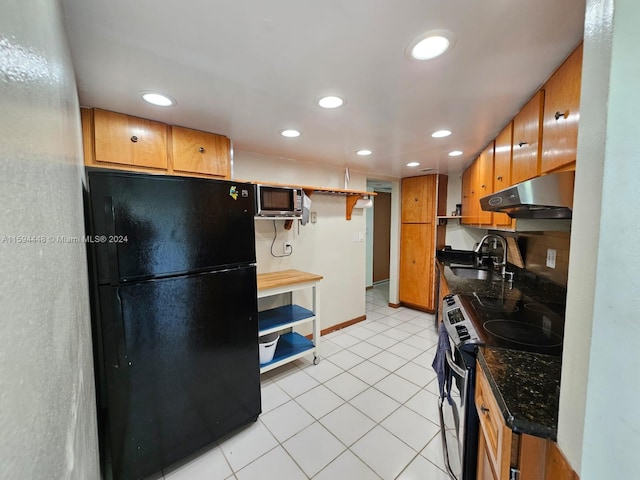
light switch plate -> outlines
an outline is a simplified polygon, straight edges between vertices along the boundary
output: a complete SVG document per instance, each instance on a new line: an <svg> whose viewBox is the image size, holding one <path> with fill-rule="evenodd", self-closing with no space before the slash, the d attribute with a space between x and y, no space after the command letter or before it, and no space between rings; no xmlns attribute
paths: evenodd
<svg viewBox="0 0 640 480"><path fill-rule="evenodd" d="M556 251L557 250L549 248L551 249L547 249L546 266L549 268L554 268L555 270L556 264Z"/></svg>
<svg viewBox="0 0 640 480"><path fill-rule="evenodd" d="M317 212L310 212L310 222L312 223L316 223L317 221Z"/></svg>

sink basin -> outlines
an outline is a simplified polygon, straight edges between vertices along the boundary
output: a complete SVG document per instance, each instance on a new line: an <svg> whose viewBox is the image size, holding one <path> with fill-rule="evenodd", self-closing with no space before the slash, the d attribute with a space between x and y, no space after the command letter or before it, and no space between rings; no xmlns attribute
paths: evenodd
<svg viewBox="0 0 640 480"><path fill-rule="evenodd" d="M450 269L455 276L468 279L486 280L497 281L502 280L501 276L495 272L491 270L467 267L450 267Z"/></svg>

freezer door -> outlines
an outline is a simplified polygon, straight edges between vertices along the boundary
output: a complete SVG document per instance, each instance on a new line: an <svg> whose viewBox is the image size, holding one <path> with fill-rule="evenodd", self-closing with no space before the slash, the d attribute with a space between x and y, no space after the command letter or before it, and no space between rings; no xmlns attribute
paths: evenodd
<svg viewBox="0 0 640 480"><path fill-rule="evenodd" d="M106 378L107 420L114 479L145 477L209 444L230 431L257 418L261 410L257 332L256 267L246 267L212 273L153 280L120 286L104 286L100 288L101 314Z"/></svg>
<svg viewBox="0 0 640 480"><path fill-rule="evenodd" d="M254 202L254 188L252 184L184 177L158 176L131 173L88 169L88 179L91 217L89 229L96 255L99 284L114 284L251 263L255 263Z"/></svg>

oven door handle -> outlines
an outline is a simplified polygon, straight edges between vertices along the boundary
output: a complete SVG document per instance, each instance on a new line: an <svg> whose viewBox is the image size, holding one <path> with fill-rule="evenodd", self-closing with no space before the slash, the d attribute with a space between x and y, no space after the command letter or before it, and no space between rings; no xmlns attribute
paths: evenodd
<svg viewBox="0 0 640 480"><path fill-rule="evenodd" d="M445 354L446 360L449 366L454 373L461 378L464 379L466 375L466 371L455 363L452 358L450 349L449 351L448 349Z"/></svg>

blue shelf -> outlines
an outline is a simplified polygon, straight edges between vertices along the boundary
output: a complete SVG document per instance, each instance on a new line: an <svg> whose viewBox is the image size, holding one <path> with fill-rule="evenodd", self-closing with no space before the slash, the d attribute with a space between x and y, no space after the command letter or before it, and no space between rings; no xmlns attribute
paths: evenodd
<svg viewBox="0 0 640 480"><path fill-rule="evenodd" d="M269 310L259 312L259 335L263 335L270 332L276 331L280 328L287 328L299 323L303 322L314 317L314 313L310 310L304 308L297 305L285 305Z"/></svg>
<svg viewBox="0 0 640 480"><path fill-rule="evenodd" d="M269 363L260 364L260 368L264 369L280 362L294 356L302 354L308 350L312 350L315 346L313 342L305 337L295 332L291 332L280 336L273 359Z"/></svg>

